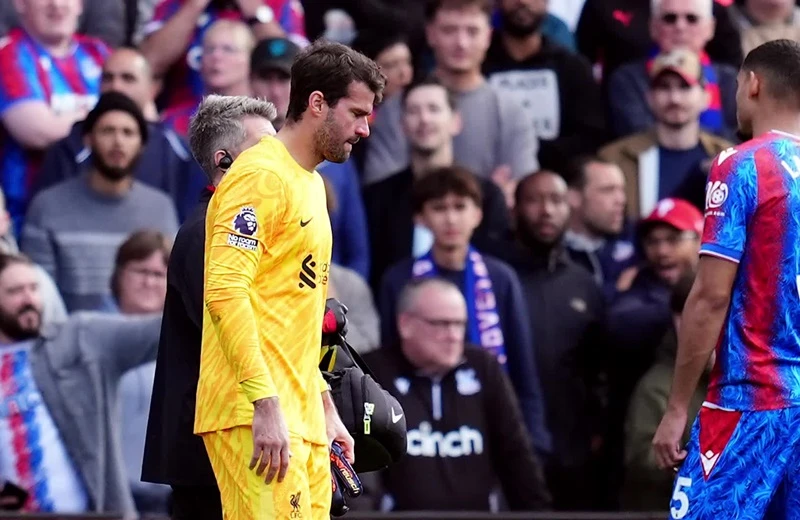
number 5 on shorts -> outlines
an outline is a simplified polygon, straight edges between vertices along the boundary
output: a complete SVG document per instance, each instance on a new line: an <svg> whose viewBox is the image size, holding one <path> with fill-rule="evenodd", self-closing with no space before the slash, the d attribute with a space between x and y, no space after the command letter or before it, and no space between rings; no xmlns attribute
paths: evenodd
<svg viewBox="0 0 800 520"><path fill-rule="evenodd" d="M676 501L679 503L679 507L671 507L671 517L676 520L679 520L685 517L689 509L689 499L684 489L692 486L692 479L684 477L678 477L677 479L672 497L672 501Z"/></svg>

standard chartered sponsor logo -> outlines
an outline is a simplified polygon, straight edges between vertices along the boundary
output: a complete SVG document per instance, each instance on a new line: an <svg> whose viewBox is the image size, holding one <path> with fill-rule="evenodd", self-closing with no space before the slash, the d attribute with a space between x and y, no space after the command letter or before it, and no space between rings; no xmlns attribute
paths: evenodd
<svg viewBox="0 0 800 520"><path fill-rule="evenodd" d="M431 424L427 422L422 422L417 429L410 430L407 434L407 454L412 456L431 457L459 457L482 454L484 442L481 432L465 425L456 430L444 433L433 430Z"/></svg>

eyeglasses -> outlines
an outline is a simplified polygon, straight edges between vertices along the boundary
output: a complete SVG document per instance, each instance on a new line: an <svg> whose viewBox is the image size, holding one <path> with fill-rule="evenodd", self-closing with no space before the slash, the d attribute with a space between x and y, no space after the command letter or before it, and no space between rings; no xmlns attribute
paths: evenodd
<svg viewBox="0 0 800 520"><path fill-rule="evenodd" d="M668 12L670 13L665 13L661 16L661 20L664 24L669 25L673 25L677 24L678 20L682 18L686 20L687 24L691 25L695 25L699 22L701 18L699 15L692 13L680 13Z"/></svg>
<svg viewBox="0 0 800 520"><path fill-rule="evenodd" d="M243 49L241 47L230 44L224 44L220 45L210 45L202 47L202 52L209 55L214 53L216 51L220 51L226 55L232 55L242 53Z"/></svg>
<svg viewBox="0 0 800 520"><path fill-rule="evenodd" d="M435 329L444 330L452 328L465 329L467 324L466 320L454 320L432 319L426 318L417 314L413 314L411 315Z"/></svg>

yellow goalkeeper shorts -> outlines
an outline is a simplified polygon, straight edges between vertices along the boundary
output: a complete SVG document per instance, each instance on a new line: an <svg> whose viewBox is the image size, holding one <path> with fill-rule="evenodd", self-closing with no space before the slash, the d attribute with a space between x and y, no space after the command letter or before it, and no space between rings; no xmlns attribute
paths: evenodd
<svg viewBox="0 0 800 520"><path fill-rule="evenodd" d="M249 466L253 451L252 431L249 425L203 434L202 437L219 487L224 520L329 520L332 490L328 447L307 442L298 437L292 436L290 442L291 457L287 473L283 482L277 483L277 476L269 485L264 482L265 473L259 476Z"/></svg>

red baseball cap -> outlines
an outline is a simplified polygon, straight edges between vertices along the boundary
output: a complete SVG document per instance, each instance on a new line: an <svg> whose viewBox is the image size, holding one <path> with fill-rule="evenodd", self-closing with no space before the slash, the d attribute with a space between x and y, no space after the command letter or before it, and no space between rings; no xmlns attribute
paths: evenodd
<svg viewBox="0 0 800 520"><path fill-rule="evenodd" d="M703 230L704 220L702 213L693 205L686 200L675 198L668 198L660 200L655 208L648 217L642 220L639 227L640 233L646 232L653 224L665 224L684 232L691 231L701 235Z"/></svg>

